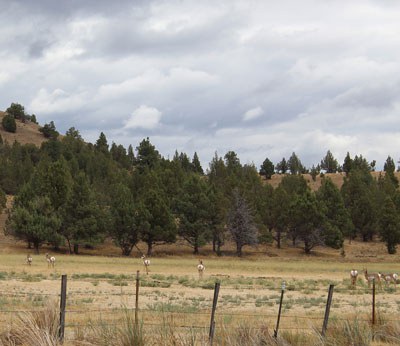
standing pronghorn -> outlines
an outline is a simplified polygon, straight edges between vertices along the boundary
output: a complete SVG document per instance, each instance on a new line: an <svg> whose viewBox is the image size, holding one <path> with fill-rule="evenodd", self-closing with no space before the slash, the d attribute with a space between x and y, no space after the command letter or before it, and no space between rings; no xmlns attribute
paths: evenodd
<svg viewBox="0 0 400 346"><path fill-rule="evenodd" d="M145 258L147 257L143 254L141 258L143 262L145 269L147 275L149 270L148 268L150 265L150 260Z"/></svg>
<svg viewBox="0 0 400 346"><path fill-rule="evenodd" d="M203 277L203 273L205 269L205 267L202 261L203 260L199 260L199 264L197 266L198 271L199 275L199 279L201 279Z"/></svg>
<svg viewBox="0 0 400 346"><path fill-rule="evenodd" d="M32 263L33 259L31 255L29 254L28 254L26 259L26 263L30 266Z"/></svg>
<svg viewBox="0 0 400 346"><path fill-rule="evenodd" d="M370 288L370 285L372 281L374 281L379 285L380 289L382 289L381 278L381 274L379 273L368 273L366 267L364 270L364 274L366 279L368 283L368 288Z"/></svg>
<svg viewBox="0 0 400 346"><path fill-rule="evenodd" d="M395 273L388 273L386 274L381 274L381 278L385 281L386 286L391 283L393 283L396 290L397 279L398 281L398 275Z"/></svg>
<svg viewBox="0 0 400 346"><path fill-rule="evenodd" d="M46 254L46 260L48 264L48 268L53 267L54 269L55 264L55 260L56 260L54 256L50 256L47 252Z"/></svg>
<svg viewBox="0 0 400 346"><path fill-rule="evenodd" d="M355 288L357 280L358 275L358 271L354 269L353 268L350 272L350 275L352 288Z"/></svg>

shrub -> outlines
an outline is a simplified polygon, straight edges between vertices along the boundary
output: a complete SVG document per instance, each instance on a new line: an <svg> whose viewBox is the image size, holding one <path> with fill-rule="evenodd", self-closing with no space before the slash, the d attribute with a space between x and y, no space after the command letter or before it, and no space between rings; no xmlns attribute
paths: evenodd
<svg viewBox="0 0 400 346"><path fill-rule="evenodd" d="M16 131L16 122L14 116L9 114L7 114L3 117L2 124L2 125L5 131L15 133Z"/></svg>

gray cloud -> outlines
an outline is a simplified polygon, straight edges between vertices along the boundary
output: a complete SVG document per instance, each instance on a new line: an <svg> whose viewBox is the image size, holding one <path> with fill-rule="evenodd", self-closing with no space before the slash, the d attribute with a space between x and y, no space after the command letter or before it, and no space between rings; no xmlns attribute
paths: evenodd
<svg viewBox="0 0 400 346"><path fill-rule="evenodd" d="M318 163L329 148L341 162L347 152L361 154L382 164L388 155L399 157L399 153L393 152L398 145L400 98L400 30L397 13L400 8L398 2L378 0L341 2L309 0L303 1L288 0L277 2L256 0L212 1L107 1L0 1L3 10L0 14L0 109L6 109L11 102L20 102L43 123L53 119L61 133L73 126L79 129L86 140L95 141L102 130L110 141L133 146L148 135L163 155L173 155L175 149L193 154L196 150L205 167L216 151L222 156L227 150L235 150L243 162L253 162L258 166L267 156L275 162L295 151L307 166Z"/></svg>

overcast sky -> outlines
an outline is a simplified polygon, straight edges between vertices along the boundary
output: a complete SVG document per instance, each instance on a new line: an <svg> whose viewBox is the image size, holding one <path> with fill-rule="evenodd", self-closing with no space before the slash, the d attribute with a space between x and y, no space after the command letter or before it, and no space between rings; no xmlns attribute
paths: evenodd
<svg viewBox="0 0 400 346"><path fill-rule="evenodd" d="M4 110L13 102L22 103L29 114L34 113L42 125L53 120L59 132L64 133L72 126L78 129L86 141L95 142L102 130L110 143L135 146L147 136L163 156L171 158L176 150L185 152L191 157L197 152L205 169L216 152L221 156L231 149L237 153L242 163L254 163L258 168L267 156L274 164L295 152L307 167L318 163L329 149L342 164L347 151L352 155L361 154L381 168L388 155L400 160L400 0L218 0L118 1L100 0L66 0L8 1L0 0L0 110Z"/></svg>

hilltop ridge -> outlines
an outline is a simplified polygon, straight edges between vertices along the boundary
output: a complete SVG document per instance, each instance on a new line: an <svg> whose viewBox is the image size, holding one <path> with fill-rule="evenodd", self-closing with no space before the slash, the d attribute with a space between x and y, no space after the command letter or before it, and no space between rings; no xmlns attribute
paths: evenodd
<svg viewBox="0 0 400 346"><path fill-rule="evenodd" d="M48 141L39 130L40 125L36 124L32 122L28 121L24 123L18 120L16 121L17 129L15 133L6 132L1 125L1 122L6 113L0 110L0 134L4 141L7 141L10 145L16 141L21 144L33 144L39 147L43 142Z"/></svg>

